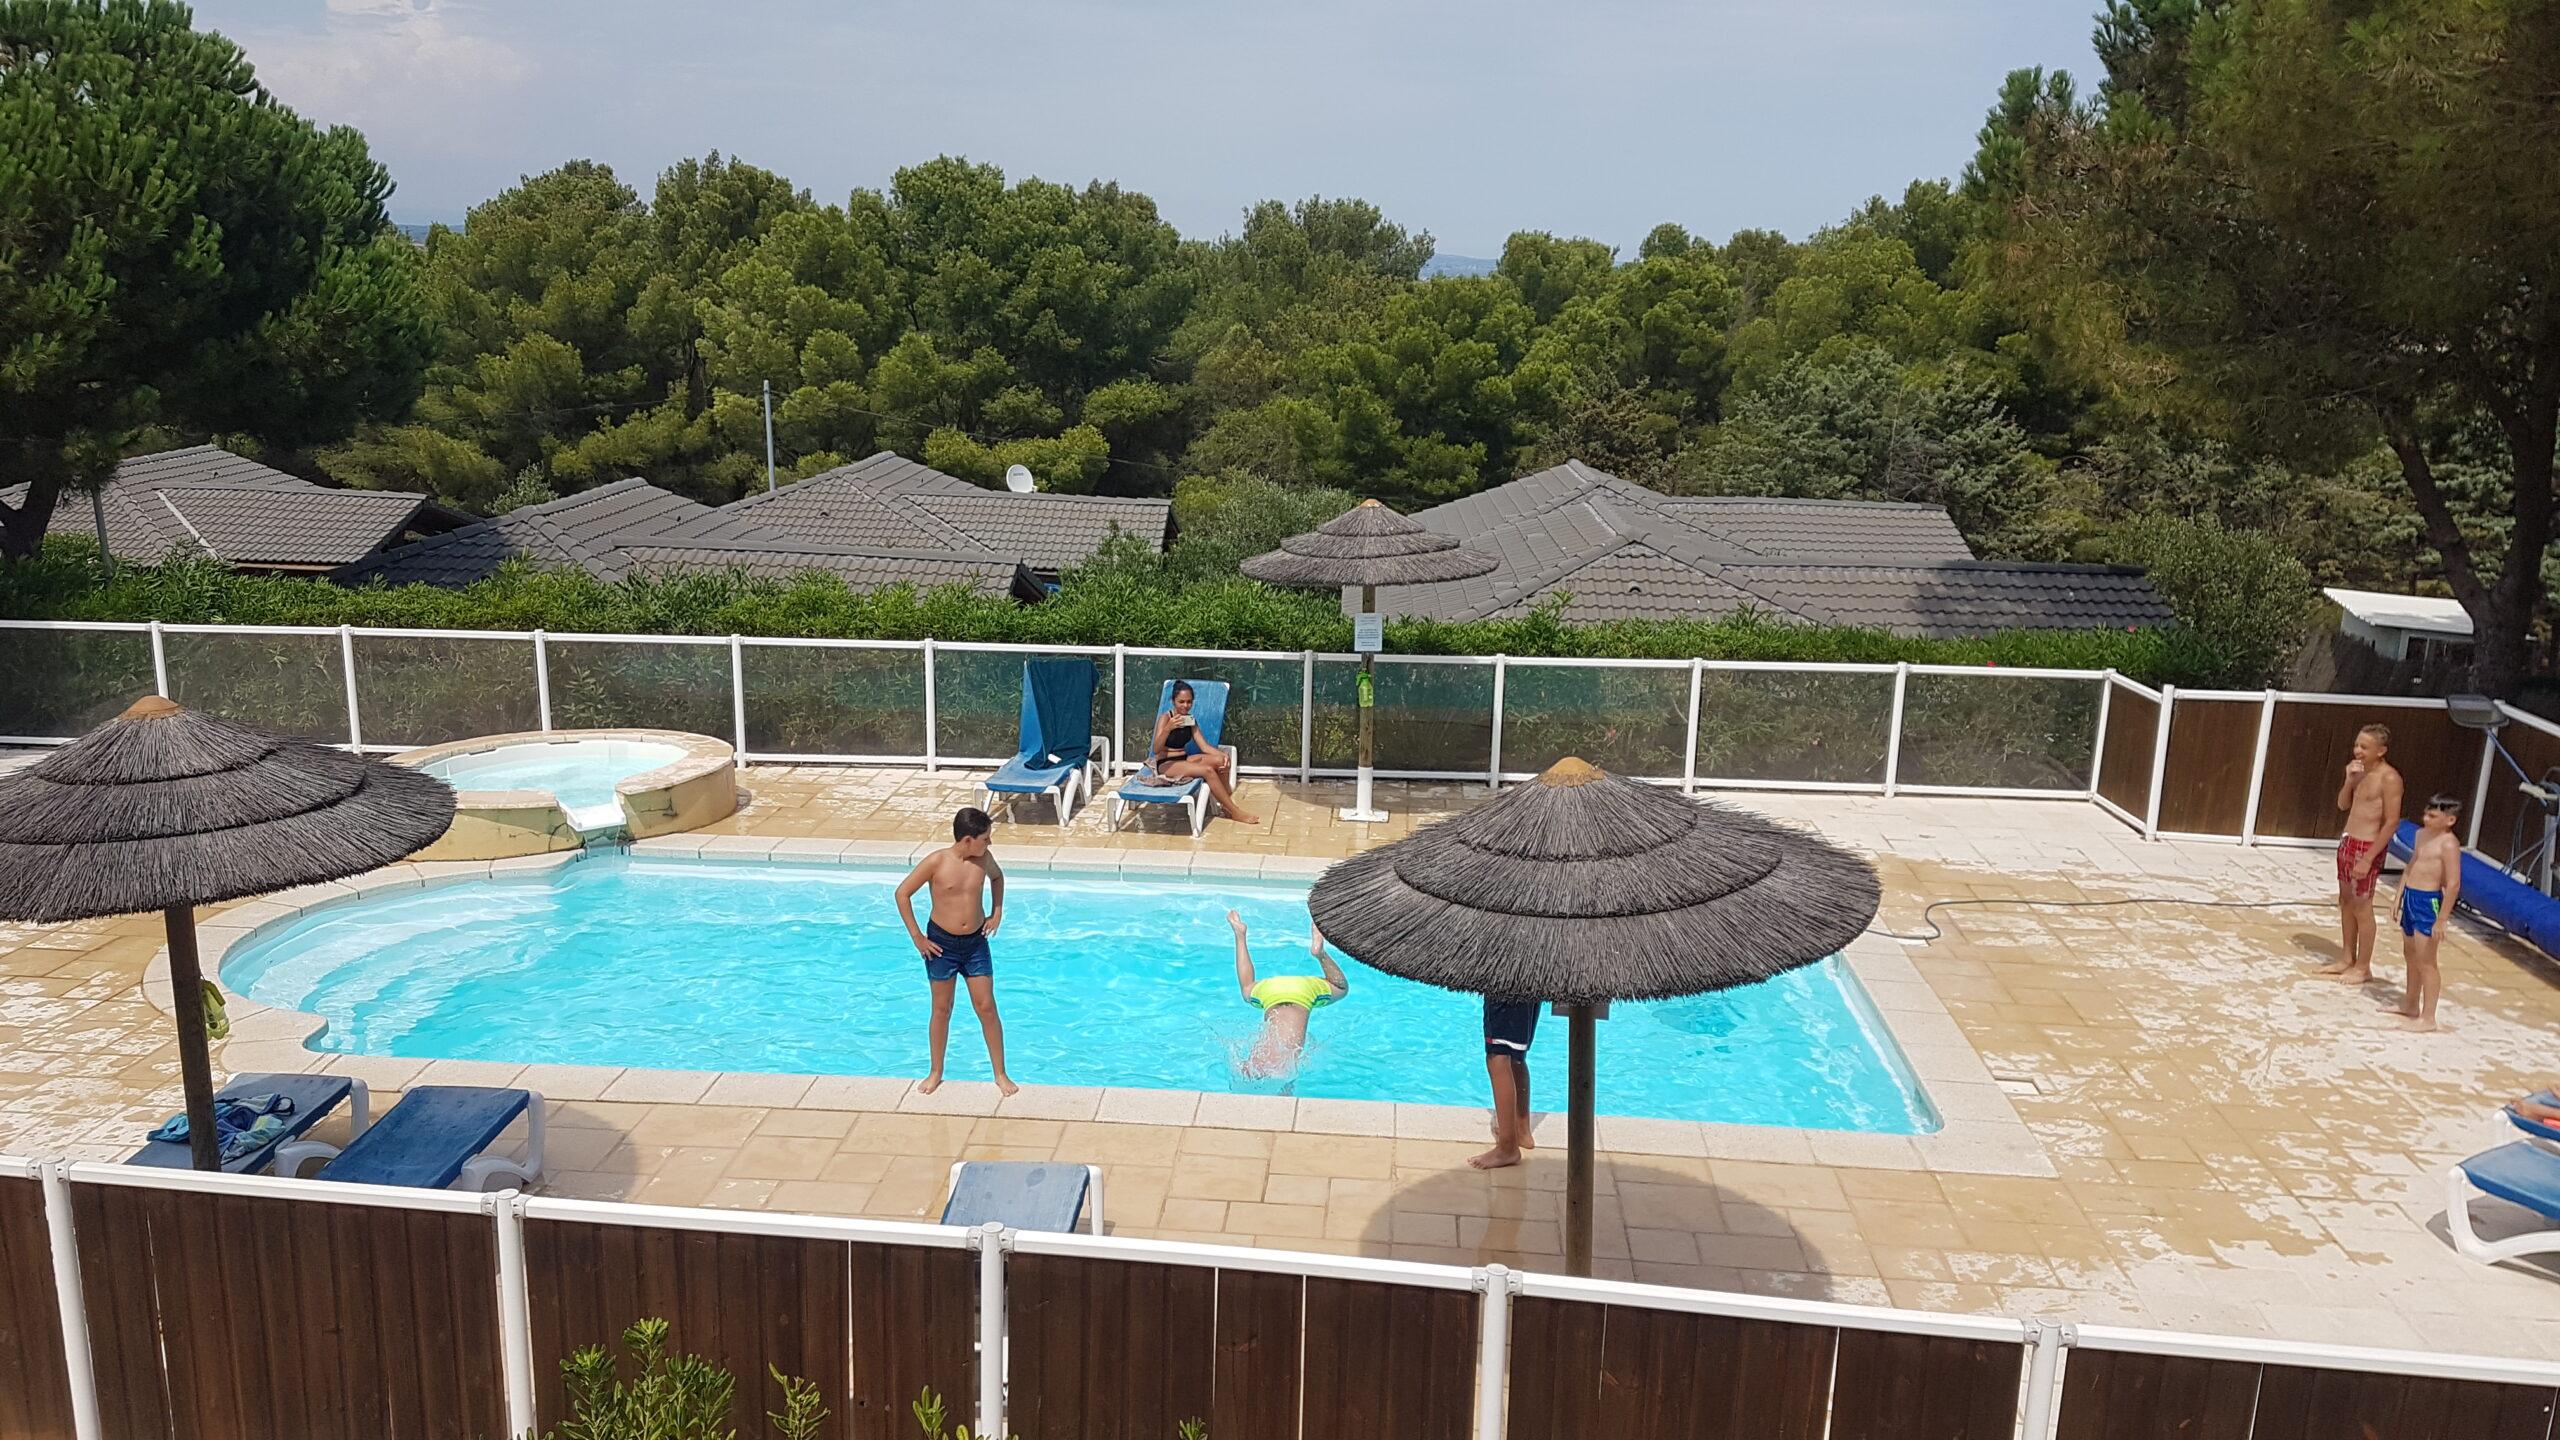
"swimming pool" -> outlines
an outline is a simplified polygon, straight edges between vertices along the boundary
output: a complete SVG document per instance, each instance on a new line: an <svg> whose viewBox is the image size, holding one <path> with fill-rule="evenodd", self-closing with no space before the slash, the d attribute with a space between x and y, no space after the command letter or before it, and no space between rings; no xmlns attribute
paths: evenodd
<svg viewBox="0 0 2560 1440"><path fill-rule="evenodd" d="M342 1053L699 1070L899 1076L923 1074L928 993L919 959L890 905L902 869L595 854L553 870L366 896L322 906L234 948L222 966L224 983L264 1005L319 1014L328 1022L312 1048ZM1485 1103L1479 1001L1345 963L1351 995L1314 1016L1305 1064L1287 1087L1235 1074L1260 1018L1237 994L1226 908L1244 912L1262 975L1310 971L1303 886L1032 872L1011 874L995 969L1012 1076L1027 1083L1158 1088L1461 1105ZM1937 1129L1936 1115L1855 979L1836 958L1739 992L1617 1007L1599 1027L1598 1105L1601 1113L1908 1134ZM1532 1058L1533 1088L1545 1110L1563 1098L1564 1025L1549 1017ZM975 1022L964 1002L954 1020L947 1075L982 1080L989 1072Z"/></svg>
<svg viewBox="0 0 2560 1440"><path fill-rule="evenodd" d="M430 761L419 767L462 790L504 791L525 790L550 792L570 812L616 807L615 785L623 779L674 763L687 755L684 747L671 743L615 739L577 739L511 744Z"/></svg>

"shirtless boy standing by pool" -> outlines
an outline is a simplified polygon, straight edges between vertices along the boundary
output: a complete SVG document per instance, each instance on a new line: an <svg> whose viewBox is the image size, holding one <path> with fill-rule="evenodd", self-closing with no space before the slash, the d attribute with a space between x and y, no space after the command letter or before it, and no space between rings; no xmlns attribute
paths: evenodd
<svg viewBox="0 0 2560 1440"><path fill-rule="evenodd" d="M2336 854L2343 952L2340 960L2317 971L2356 986L2370 982L2376 931L2373 896L2386 841L2402 813L2403 777L2386 759L2391 734L2385 725L2371 724L2359 730L2336 803L2348 817Z"/></svg>
<svg viewBox="0 0 2560 1440"><path fill-rule="evenodd" d="M1259 979L1247 944L1247 928L1239 912L1231 909L1226 916L1234 934L1237 979L1244 998L1262 1011L1264 1020L1252 1051L1239 1068L1245 1076L1257 1078L1286 1076L1295 1070L1306 1039L1311 1012L1347 995L1349 981L1327 951L1320 931L1311 931L1310 951L1324 972L1321 978L1299 974Z"/></svg>
<svg viewBox="0 0 2560 1440"><path fill-rule="evenodd" d="M990 852L990 819L983 811L969 806L958 811L953 820L954 843L925 858L895 890L895 905L925 963L932 999L929 1032L930 1070L917 1089L927 1095L940 1087L957 980L964 978L988 1048L994 1083L1002 1095L1013 1095L1018 1088L1006 1072L1001 1024L993 993L989 941L1002 923L1004 874ZM929 919L920 930L913 915L912 896L927 885L931 888ZM983 893L992 886L993 907L982 908Z"/></svg>
<svg viewBox="0 0 2560 1440"><path fill-rule="evenodd" d="M2398 1012L2407 1028L2426 1032L2436 1029L2435 1015L2441 984L2437 957L2439 920L2450 913L2460 893L2462 847L2453 830L2462 804L2457 797L2438 795L2429 800L2400 886L2399 921L2403 932L2406 973L2404 998Z"/></svg>

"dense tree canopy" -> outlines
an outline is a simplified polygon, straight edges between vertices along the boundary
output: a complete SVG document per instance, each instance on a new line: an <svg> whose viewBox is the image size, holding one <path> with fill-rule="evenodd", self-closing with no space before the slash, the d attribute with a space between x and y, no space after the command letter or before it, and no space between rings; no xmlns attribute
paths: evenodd
<svg viewBox="0 0 2560 1440"><path fill-rule="evenodd" d="M163 424L201 432L242 431L287 447L342 435L365 415L404 410L434 334L415 292L416 257L384 220L389 179L352 129L319 130L271 100L231 41L193 30L188 10L168 0L12 0L0 6L0 474L30 487L22 504L0 506L0 555L31 554L65 488L97 483L144 427Z"/></svg>
<svg viewBox="0 0 2560 1440"><path fill-rule="evenodd" d="M258 94L238 53L167 5L0 0L0 138L0 245L0 427L21 474L55 487L92 475L135 438L234 432L288 466L351 484L423 489L487 512L636 474L715 502L764 484L764 390L786 479L889 447L990 486L1020 463L1053 490L1177 496L1190 548L1167 573L1218 570L1241 541L1367 495L1428 506L1573 456L1665 491L1916 500L1945 505L1980 554L2037 560L2145 559L2175 573L2181 611L2223 627L2272 675L2316 582L2450 589L2480 621L2486 684L2511 689L2551 614L2560 273L2560 0L2109 0L2097 21L2098 81L2021 70L2000 89L1960 180L1920 180L1801 240L1749 228L1718 242L1666 221L1628 252L1570 234L1516 233L1489 274L1427 278L1436 242L1352 197L1261 201L1216 239L1180 237L1145 196L1105 181L1066 185L943 156L835 201L718 153L677 164L649 185L583 160L526 179L415 249L380 241L384 179L352 134L316 132ZM148 164L178 178L168 192L134 182Z"/></svg>

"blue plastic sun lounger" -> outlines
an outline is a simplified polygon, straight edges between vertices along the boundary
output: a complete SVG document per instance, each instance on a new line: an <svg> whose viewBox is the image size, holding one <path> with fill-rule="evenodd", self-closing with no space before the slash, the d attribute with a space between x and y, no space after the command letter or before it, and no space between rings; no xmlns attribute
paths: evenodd
<svg viewBox="0 0 2560 1440"><path fill-rule="evenodd" d="M256 1173L273 1163L277 1173L290 1176L306 1161L337 1156L340 1147L300 1138L345 1101L352 1099L351 1133L361 1138L370 1121L370 1096L364 1082L327 1074L256 1073L239 1075L217 1092L216 1101L237 1100L253 1095L278 1094L293 1101L292 1113L282 1117L285 1127L271 1142L222 1162L222 1171L238 1174ZM192 1166L190 1142L150 1140L127 1159L126 1164L182 1169Z"/></svg>
<svg viewBox="0 0 2560 1440"><path fill-rule="evenodd" d="M2560 1129L2529 1120L2509 1108L2500 1112L2503 1121L2532 1138L2505 1144L2473 1156L2448 1169L2447 1226L2458 1252L2485 1265L2532 1255L2560 1254L2560 1228L2541 1228L2492 1242L2478 1234L2469 1208L2472 1188L2522 1207L2560 1226ZM2556 1103L2550 1091L2534 1097L2546 1104Z"/></svg>
<svg viewBox="0 0 2560 1440"><path fill-rule="evenodd" d="M1024 664L1018 753L985 782L986 807L992 814L1000 794L1052 796L1060 829L1068 826L1080 786L1088 797L1097 789L1091 720L1095 675L1093 664L1083 660L1042 660Z"/></svg>
<svg viewBox="0 0 2560 1440"><path fill-rule="evenodd" d="M1089 1214L1089 1230L1097 1236L1103 1233L1103 1176L1098 1166L1043 1162L963 1161L951 1167L951 1192L940 1220L947 1225L979 1226L993 1221L1013 1229L1068 1232L1076 1230L1080 1215Z"/></svg>
<svg viewBox="0 0 2560 1440"><path fill-rule="evenodd" d="M1203 781L1195 778L1170 785L1147 783L1154 770L1151 756L1138 766L1137 773L1116 791L1110 803L1110 825L1116 829L1130 804L1181 804L1184 808L1196 837L1204 828L1210 798ZM1193 680L1195 733L1191 741L1191 753L1217 748L1228 754L1230 783L1236 776L1238 754L1235 747L1222 744L1223 722L1230 687L1223 681ZM1164 682L1156 715L1157 720L1171 710L1174 680ZM1146 737L1137 742L1143 747L1152 743L1153 722Z"/></svg>
<svg viewBox="0 0 2560 1440"><path fill-rule="evenodd" d="M461 1182L463 1189L486 1190L501 1179L529 1185L542 1172L544 1139L543 1102L540 1094L522 1089L455 1086L421 1086L410 1088L388 1112L311 1178L346 1183L441 1189ZM520 1114L528 1118L526 1157L523 1161L484 1153Z"/></svg>

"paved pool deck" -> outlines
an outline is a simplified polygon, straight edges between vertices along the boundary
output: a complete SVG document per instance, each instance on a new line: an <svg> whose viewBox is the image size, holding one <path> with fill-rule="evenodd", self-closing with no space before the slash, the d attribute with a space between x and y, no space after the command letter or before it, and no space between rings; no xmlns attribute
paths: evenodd
<svg viewBox="0 0 2560 1440"><path fill-rule="evenodd" d="M2525 1357L2560 1353L2560 1271L2472 1265L2443 1239L2443 1169L2491 1141L2494 1104L2560 1076L2560 969L2462 925L2445 943L2444 1032L2414 1036L2387 1021L2391 983L2356 991L2308 973L2336 950L2330 860L2322 851L2146 841L2086 803L1755 793L1716 797L1813 827L1876 858L1886 894L1880 928L1915 935L1934 900L2169 901L2079 908L1964 907L1936 912L1941 940L1861 942L1852 961L1950 1122L1935 1141L1726 1126L1621 1125L1604 1130L1596 1267L1609 1276L1811 1298ZM1030 1086L1013 1102L959 1081L926 1098L903 1081L434 1063L433 1078L531 1084L552 1097L548 1194L914 1219L937 1215L951 1162L976 1157L1088 1161L1107 1167L1110 1227L1118 1233L1546 1269L1560 1266L1561 1123L1542 1121L1544 1148L1516 1171L1469 1170L1482 1112ZM109 1160L177 1104L174 1045L144 983L161 944L155 920L0 928L0 1152ZM998 853L1046 863L1227 874L1299 872L1483 800L1483 786L1382 785L1392 822L1350 827L1332 818L1349 786L1253 779L1242 797L1271 821L1255 828L1215 819L1196 842L1173 815L1149 815L1110 833L1096 804L1061 832L1040 800L997 826ZM879 856L944 835L951 808L978 800L977 772L756 766L740 813L705 832L726 849ZM215 1055L224 1070L291 1062L363 1075L383 1102L425 1072L420 1061L315 1056L259 1016ZM2492 1235L2519 1228L2522 1214L2485 1200L2473 1212ZM2294 899L2304 908L2208 909L2193 903ZM2397 981L2396 933L2386 937L2380 970Z"/></svg>

